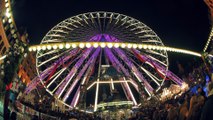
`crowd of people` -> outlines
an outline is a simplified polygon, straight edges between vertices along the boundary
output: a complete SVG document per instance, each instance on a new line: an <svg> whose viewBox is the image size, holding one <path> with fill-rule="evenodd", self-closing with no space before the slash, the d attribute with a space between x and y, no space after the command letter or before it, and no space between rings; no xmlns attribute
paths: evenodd
<svg viewBox="0 0 213 120"><path fill-rule="evenodd" d="M204 92L202 87L198 87L196 92L194 93L190 91L186 92L179 97L177 98L170 99L161 103L151 104L144 106L140 108L132 114L130 115L129 120L213 120L213 81L208 83L208 95ZM95 114L89 114L82 112L78 110L63 111L59 110L44 109L39 109L39 107L35 107L29 103L23 102L21 102L25 105L33 108L40 113L41 113L54 117L55 119L68 120L72 118L74 119L91 120L99 120L104 119ZM41 116L41 114L39 115L35 115L30 117L34 120L44 120L49 117L47 116ZM126 120L128 118L124 117L120 119Z"/></svg>
<svg viewBox="0 0 213 120"><path fill-rule="evenodd" d="M208 85L208 96L206 96L202 88L200 87L198 88L196 93L187 92L178 98L175 99L171 99L162 103L158 105L154 105L141 108L137 113L136 115L131 117L130 119L133 120L213 120L213 82L210 82Z"/></svg>

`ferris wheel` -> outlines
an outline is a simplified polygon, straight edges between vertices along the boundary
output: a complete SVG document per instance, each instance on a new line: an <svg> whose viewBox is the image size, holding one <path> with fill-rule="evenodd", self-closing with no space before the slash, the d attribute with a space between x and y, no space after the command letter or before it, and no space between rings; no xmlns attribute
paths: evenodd
<svg viewBox="0 0 213 120"><path fill-rule="evenodd" d="M36 66L39 78L41 82L49 93L69 107L77 107L82 101L82 99L87 99L85 102L86 106L93 105L94 111L104 106L103 102L115 102L115 99L122 101L120 104L131 104L134 106L139 104L141 98L145 99L153 96L155 91L159 90L168 76L168 56L166 50L144 49L139 49L142 47L150 47L137 44L147 44L151 45L164 46L161 40L152 29L143 23L131 17L122 14L110 12L90 12L71 17L61 22L52 28L45 36L41 42L41 44L56 44L52 46L41 47L42 50L37 52L36 61ZM175 82L179 83L180 81L176 80Z"/></svg>

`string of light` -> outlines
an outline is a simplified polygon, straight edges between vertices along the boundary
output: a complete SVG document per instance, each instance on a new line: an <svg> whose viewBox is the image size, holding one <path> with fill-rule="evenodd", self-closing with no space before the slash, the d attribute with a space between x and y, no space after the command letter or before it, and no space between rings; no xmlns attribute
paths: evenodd
<svg viewBox="0 0 213 120"><path fill-rule="evenodd" d="M104 47L113 48L127 48L132 49L130 48L139 49L144 49L157 50L161 51L160 50L171 52L173 52L187 54L199 57L201 57L201 55L200 53L189 50L164 46L153 45L145 44L135 43L131 43L113 42L71 42L67 43L57 43L47 44L37 45L33 45L29 47L29 51L39 51L43 50L60 49L66 49L79 47L80 48L88 48L92 47L97 48L97 47L106 48Z"/></svg>

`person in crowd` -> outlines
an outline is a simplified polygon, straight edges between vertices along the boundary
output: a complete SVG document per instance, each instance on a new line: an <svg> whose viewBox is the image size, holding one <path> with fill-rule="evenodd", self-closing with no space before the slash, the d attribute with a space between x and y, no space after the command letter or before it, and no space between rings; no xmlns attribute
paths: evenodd
<svg viewBox="0 0 213 120"><path fill-rule="evenodd" d="M189 112L187 120L199 120L201 115L202 109L203 106L205 101L205 97L202 95L203 91L203 89L199 87L197 90L197 94L192 96L190 100L190 105Z"/></svg>
<svg viewBox="0 0 213 120"><path fill-rule="evenodd" d="M189 111L188 106L189 102L188 101L188 97L185 97L185 100L181 101L181 107L180 105L179 113L178 120L187 120L188 115ZM186 96L187 96L187 95L186 94Z"/></svg>
<svg viewBox="0 0 213 120"><path fill-rule="evenodd" d="M10 120L16 120L17 119L17 115L16 112L12 112L10 118Z"/></svg>
<svg viewBox="0 0 213 120"><path fill-rule="evenodd" d="M156 107L156 108L153 114L152 119L153 120L158 120L159 112L159 107Z"/></svg>
<svg viewBox="0 0 213 120"><path fill-rule="evenodd" d="M213 120L213 82L210 82L208 85L208 96L207 101L206 101L202 111L201 118L200 120Z"/></svg>
<svg viewBox="0 0 213 120"><path fill-rule="evenodd" d="M169 106L167 107L169 107L167 116L167 120L177 120L178 116L178 110L176 106L175 107L175 103L171 103L173 104L169 104Z"/></svg>

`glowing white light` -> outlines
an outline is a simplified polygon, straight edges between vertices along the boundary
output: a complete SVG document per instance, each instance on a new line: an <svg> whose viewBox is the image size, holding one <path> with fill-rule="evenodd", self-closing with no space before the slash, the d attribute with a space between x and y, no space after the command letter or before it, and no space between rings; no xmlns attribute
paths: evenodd
<svg viewBox="0 0 213 120"><path fill-rule="evenodd" d="M137 48L142 49L142 45L141 44L137 46L139 47Z"/></svg>
<svg viewBox="0 0 213 120"><path fill-rule="evenodd" d="M111 43L107 43L108 48L112 48L113 46L113 44Z"/></svg>
<svg viewBox="0 0 213 120"><path fill-rule="evenodd" d="M76 48L78 46L76 44L72 44L72 48Z"/></svg>
<svg viewBox="0 0 213 120"><path fill-rule="evenodd" d="M5 23L5 19L1 20L4 22L2 23Z"/></svg>
<svg viewBox="0 0 213 120"><path fill-rule="evenodd" d="M70 47L70 44L66 44L65 47L67 49L71 48Z"/></svg>
<svg viewBox="0 0 213 120"><path fill-rule="evenodd" d="M123 48L127 47L126 46L126 44L122 43L121 46Z"/></svg>
<svg viewBox="0 0 213 120"><path fill-rule="evenodd" d="M101 43L100 45L103 49L106 45L105 43Z"/></svg>
<svg viewBox="0 0 213 120"><path fill-rule="evenodd" d="M36 51L36 47L31 48L34 50L32 51Z"/></svg>
<svg viewBox="0 0 213 120"><path fill-rule="evenodd" d="M8 8L6 8L6 12L9 12L11 10Z"/></svg>
<svg viewBox="0 0 213 120"><path fill-rule="evenodd" d="M64 47L63 43L62 45L61 43L59 46L59 49L63 49Z"/></svg>
<svg viewBox="0 0 213 120"><path fill-rule="evenodd" d="M156 48L156 46L152 46L152 49L155 50Z"/></svg>
<svg viewBox="0 0 213 120"><path fill-rule="evenodd" d="M7 3L6 2L5 7L8 7L9 5L9 3Z"/></svg>
<svg viewBox="0 0 213 120"><path fill-rule="evenodd" d="M6 4L8 1L9 0L5 0Z"/></svg>
<svg viewBox="0 0 213 120"><path fill-rule="evenodd" d="M116 48L120 47L119 46L119 43L115 43L114 46Z"/></svg>
<svg viewBox="0 0 213 120"><path fill-rule="evenodd" d="M156 46L156 50L160 50L160 47L158 46Z"/></svg>
<svg viewBox="0 0 213 120"><path fill-rule="evenodd" d="M11 33L14 34L15 32L14 28L13 30L12 28Z"/></svg>
<svg viewBox="0 0 213 120"><path fill-rule="evenodd" d="M89 48L91 47L91 44L90 43L86 43L86 47Z"/></svg>
<svg viewBox="0 0 213 120"><path fill-rule="evenodd" d="M11 17L8 21L10 24L12 21Z"/></svg>
<svg viewBox="0 0 213 120"><path fill-rule="evenodd" d="M46 50L46 46L42 46L42 50Z"/></svg>
<svg viewBox="0 0 213 120"><path fill-rule="evenodd" d="M150 45L148 45L148 49L152 49L152 46Z"/></svg>
<svg viewBox="0 0 213 120"><path fill-rule="evenodd" d="M84 46L84 43L80 43L79 46L80 48L84 48L85 44Z"/></svg>
<svg viewBox="0 0 213 120"><path fill-rule="evenodd" d="M147 45L144 45L143 48L146 49L147 49Z"/></svg>
<svg viewBox="0 0 213 120"><path fill-rule="evenodd" d="M31 46L29 49L30 53L32 50Z"/></svg>
<svg viewBox="0 0 213 120"><path fill-rule="evenodd" d="M76 49L77 45L82 48L86 46L87 48L88 46L88 48L92 46L96 48L99 46L104 47L108 46L107 47L109 48L114 47L118 48L119 47L124 48L126 47L131 48L148 49L146 48L153 50L162 50L171 52L175 52L180 53L192 55L196 56L201 57L201 54L196 52L191 51L177 48L168 47L164 46L152 45L143 44L129 43L119 43L121 42L115 43L107 42L103 42L97 43L99 42L93 42L92 44L88 42L81 43L75 42L76 43L71 42L69 43L64 43L58 44L60 43L53 44L49 44L45 45L48 50L52 49L52 48L56 49L59 48L61 49L65 47L68 48L70 48L71 45L74 49L75 47ZM33 51L33 47L36 47L37 50L37 46L31 46L31 47ZM17 37L17 35L15 34L12 35L15 37ZM42 50L46 48L44 48L42 49L43 44L42 46L40 46ZM11 34L12 33L15 31L11 30Z"/></svg>
<svg viewBox="0 0 213 120"><path fill-rule="evenodd" d="M37 46L37 50L40 51L41 49L41 47L39 46Z"/></svg>
<svg viewBox="0 0 213 120"><path fill-rule="evenodd" d="M53 49L57 49L59 47L57 45L53 45Z"/></svg>
<svg viewBox="0 0 213 120"><path fill-rule="evenodd" d="M47 49L50 50L52 49L52 46L51 45L47 45Z"/></svg>
<svg viewBox="0 0 213 120"><path fill-rule="evenodd" d="M98 46L98 43L94 43L93 46L95 48L99 47Z"/></svg>
<svg viewBox="0 0 213 120"><path fill-rule="evenodd" d="M5 14L8 18L12 15L11 14L8 10Z"/></svg>
<svg viewBox="0 0 213 120"><path fill-rule="evenodd" d="M134 49L138 47L137 44L133 44L133 47Z"/></svg>
<svg viewBox="0 0 213 120"><path fill-rule="evenodd" d="M128 44L127 46L128 48L132 48L132 44Z"/></svg>

